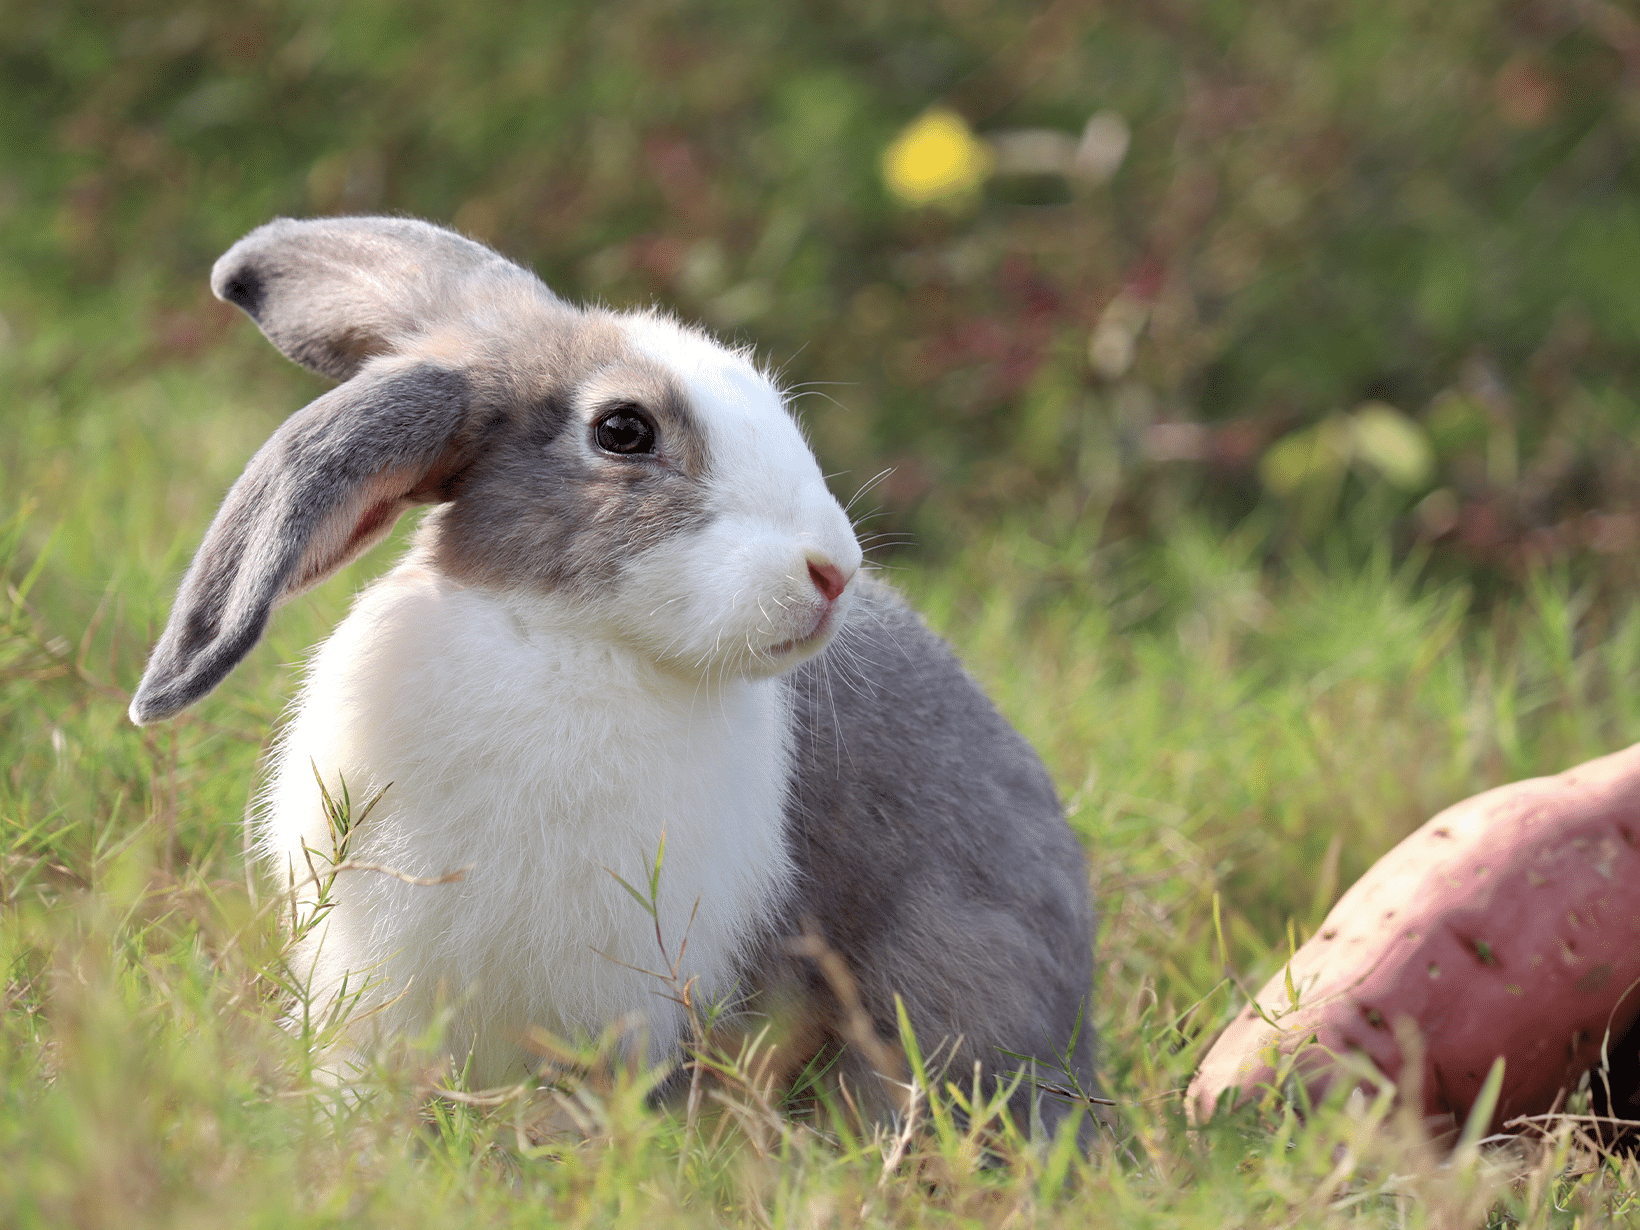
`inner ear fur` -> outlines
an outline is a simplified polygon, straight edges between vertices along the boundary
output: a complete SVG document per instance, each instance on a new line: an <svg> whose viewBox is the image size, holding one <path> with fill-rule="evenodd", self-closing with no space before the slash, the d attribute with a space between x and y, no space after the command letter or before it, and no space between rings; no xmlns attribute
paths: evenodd
<svg viewBox="0 0 1640 1230"><path fill-rule="evenodd" d="M371 357L403 351L413 340L503 296L554 304L560 302L536 277L486 247L443 228L405 218L353 217L300 220L279 218L249 233L216 261L210 283L217 297L241 307L284 354L310 369L341 380L352 378Z"/></svg>
<svg viewBox="0 0 1640 1230"><path fill-rule="evenodd" d="M184 578L165 629L154 650L129 712L139 726L171 716L209 693L258 642L274 605L315 585L386 535L401 513L416 503L447 499L452 480L468 463L477 442L469 380L463 372L422 360L378 360L289 418L255 455L227 495Z"/></svg>

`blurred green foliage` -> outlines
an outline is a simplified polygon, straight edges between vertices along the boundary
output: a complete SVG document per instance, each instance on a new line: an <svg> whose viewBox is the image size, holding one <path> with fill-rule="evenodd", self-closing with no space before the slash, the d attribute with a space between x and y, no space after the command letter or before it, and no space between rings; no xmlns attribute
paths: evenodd
<svg viewBox="0 0 1640 1230"><path fill-rule="evenodd" d="M1061 527L1093 518L1112 536L1145 534L1189 501L1234 518L1265 505L1286 539L1309 540L1338 523L1357 541L1427 542L1462 567L1519 571L1539 557L1619 558L1626 573L1640 542L1640 168L1640 22L1606 0L1427 0L997 4L968 0L494 2L459 6L411 0L3 2L0 15L0 307L13 414L40 403L68 416L91 383L195 357L248 330L203 290L209 262L242 232L276 214L389 211L447 221L527 262L567 296L664 305L758 344L798 387L817 447L846 490L887 465L881 527L936 541L951 518L1036 507ZM918 206L896 200L883 184L884 151L928 110L958 117L996 153L980 190Z"/></svg>

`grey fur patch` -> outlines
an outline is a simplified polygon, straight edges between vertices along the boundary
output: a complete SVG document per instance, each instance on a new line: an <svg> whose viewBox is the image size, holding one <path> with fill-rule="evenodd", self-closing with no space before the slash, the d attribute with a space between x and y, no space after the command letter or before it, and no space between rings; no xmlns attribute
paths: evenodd
<svg viewBox="0 0 1640 1230"><path fill-rule="evenodd" d="M411 219L370 217L308 220L277 219L247 234L215 263L210 281L215 295L244 309L280 351L306 367L341 380L351 378L370 357L403 349L414 337L431 332L447 322L480 314L498 300L521 296L549 305L560 302L538 279L486 247L447 230Z"/></svg>
<svg viewBox="0 0 1640 1230"><path fill-rule="evenodd" d="M397 362L370 369L290 417L254 457L228 493L182 583L165 630L155 648L131 706L132 719L142 725L171 716L211 691L260 639L274 604L324 578L385 535L416 489L437 478L438 469L460 465L461 431L468 410L468 383L463 374L415 362Z"/></svg>
<svg viewBox="0 0 1640 1230"><path fill-rule="evenodd" d="M1068 1046L1080 1011L1091 1008L1094 927L1085 855L1064 819L1051 780L1033 750L998 713L942 642L887 588L862 579L850 617L828 650L788 676L795 717L795 770L786 823L800 878L768 948L748 964L751 971L780 971L761 985L777 1001L797 988L814 1004L838 1048L846 1036L835 997L813 963L782 957L783 941L801 932L803 918L820 919L824 940L848 963L879 1036L896 1039L895 995L902 997L924 1053L940 1048L952 1074L965 1085L976 1059L993 1081L1020 1066L1003 1051L1038 1057L1042 1076L1063 1085L1058 1053ZM1069 1059L1085 1090L1095 1090L1092 1025L1083 1027ZM844 1058L856 1090L873 1086L857 1054ZM1068 1108L1051 1097L1037 1107L1049 1130ZM1029 1123L1030 1093L1023 1088L1012 1107L1022 1127Z"/></svg>
<svg viewBox="0 0 1640 1230"><path fill-rule="evenodd" d="M213 288L218 297L239 307L254 319L261 313L266 293L266 286L262 275L253 262L247 261L224 273L220 283Z"/></svg>
<svg viewBox="0 0 1640 1230"><path fill-rule="evenodd" d="M439 568L471 584L593 594L618 582L628 559L705 524L709 516L709 467L704 434L684 392L661 366L628 351L616 322L600 313L587 313L537 339L532 358L534 390L507 431L495 433L481 460L464 480L459 497L427 523ZM658 447L654 456L611 456L591 446L585 412L622 404L638 404L656 423Z"/></svg>

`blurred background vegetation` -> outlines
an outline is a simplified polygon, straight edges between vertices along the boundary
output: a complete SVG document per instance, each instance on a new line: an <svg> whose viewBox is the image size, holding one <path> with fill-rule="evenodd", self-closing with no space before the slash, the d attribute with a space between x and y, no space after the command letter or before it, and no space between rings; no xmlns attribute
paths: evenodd
<svg viewBox="0 0 1640 1230"><path fill-rule="evenodd" d="M1438 567L1513 582L1544 558L1625 582L1640 544L1640 166L1640 21L1605 0L1315 0L996 3L968 0L492 2L460 6L416 0L0 2L0 334L8 416L46 415L72 425L85 392L228 349L261 378L312 390L204 288L210 262L240 234L271 216L383 211L446 221L530 264L564 294L626 305L656 302L758 345L799 389L815 444L846 495L884 468L874 529L939 549L950 528L1029 508L1048 534L1095 524L1102 542L1143 540L1189 505L1228 522L1260 517L1268 549L1335 540L1428 549ZM0 446L13 485L40 465Z"/></svg>

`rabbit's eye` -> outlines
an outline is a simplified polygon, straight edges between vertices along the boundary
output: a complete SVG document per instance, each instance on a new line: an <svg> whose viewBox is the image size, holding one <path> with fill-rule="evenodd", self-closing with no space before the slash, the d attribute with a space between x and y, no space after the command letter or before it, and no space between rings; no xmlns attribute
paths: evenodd
<svg viewBox="0 0 1640 1230"><path fill-rule="evenodd" d="M625 455L654 453L656 438L655 427L636 406L624 405L606 411L596 420L593 430L594 439L598 447L607 452Z"/></svg>

